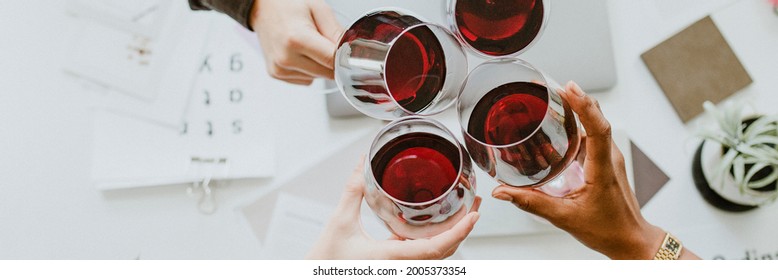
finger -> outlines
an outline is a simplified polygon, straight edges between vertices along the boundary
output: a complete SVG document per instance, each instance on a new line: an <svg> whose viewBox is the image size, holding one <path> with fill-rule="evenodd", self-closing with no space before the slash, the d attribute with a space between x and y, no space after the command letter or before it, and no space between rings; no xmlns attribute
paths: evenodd
<svg viewBox="0 0 778 280"><path fill-rule="evenodd" d="M476 196L474 200L473 204L471 208L470 213L474 212L478 212L479 209L482 201L482 199L480 196Z"/></svg>
<svg viewBox="0 0 778 280"><path fill-rule="evenodd" d="M363 193L364 189L365 182L364 177L364 173L365 155L362 155L358 161L357 165L352 172L351 176L347 182L344 195L350 195L355 197L357 196L361 197Z"/></svg>
<svg viewBox="0 0 778 280"><path fill-rule="evenodd" d="M482 199L480 196L476 196L474 200L470 210L469 213L478 212L479 209L482 201ZM443 254L442 258L447 258L453 255L464 240L463 240L451 247Z"/></svg>
<svg viewBox="0 0 778 280"><path fill-rule="evenodd" d="M313 81L312 79L280 79L283 81L291 84L307 86L311 85Z"/></svg>
<svg viewBox="0 0 778 280"><path fill-rule="evenodd" d="M286 81L287 80L312 80L315 78L312 76L307 74L293 69L289 69L278 66L273 66L269 69L269 73L273 78Z"/></svg>
<svg viewBox="0 0 778 280"><path fill-rule="evenodd" d="M300 55L295 55L287 61L284 67L291 70L303 73L310 76L317 77L334 78L334 72L332 69L325 67L306 56Z"/></svg>
<svg viewBox="0 0 778 280"><path fill-rule="evenodd" d="M548 160L543 153L543 147L538 138L539 137L532 137L528 143L533 153L533 157L534 161L538 166L538 168L542 170L548 168L552 162Z"/></svg>
<svg viewBox="0 0 778 280"><path fill-rule="evenodd" d="M392 246L387 249L391 255L401 259L440 259L445 258L452 248L455 248L469 235L480 216L478 212L472 212L463 217L454 227L440 234L429 239L424 239L410 240L392 244Z"/></svg>
<svg viewBox="0 0 778 280"><path fill-rule="evenodd" d="M633 191L630 186L626 173L625 160L622 153L618 147L614 143L612 146L612 154L614 165L614 173L616 178L619 182L619 186L622 188L625 201L629 203L633 209L639 209L640 207L636 197Z"/></svg>
<svg viewBox="0 0 778 280"><path fill-rule="evenodd" d="M358 164L352 173L351 177L348 180L338 207L338 212L342 213L358 215L360 211L362 201L364 194L364 184L365 184L363 172L364 168L364 157L363 155Z"/></svg>
<svg viewBox="0 0 778 280"><path fill-rule="evenodd" d="M334 55L336 47L334 43L320 34L319 34L317 30L309 29L303 29L301 36L304 38L305 42L300 45L300 52L320 65L329 69L334 69Z"/></svg>
<svg viewBox="0 0 778 280"><path fill-rule="evenodd" d="M337 43L342 32L343 28L337 19L330 6L325 1L313 1L312 5L311 14L319 32L321 34L332 42Z"/></svg>
<svg viewBox="0 0 778 280"><path fill-rule="evenodd" d="M586 154L586 139L587 139L585 131L581 130L580 134L581 136L581 141L578 154L576 158L577 162L583 163L585 162Z"/></svg>
<svg viewBox="0 0 778 280"><path fill-rule="evenodd" d="M573 111L578 114L581 123L585 129L587 135L586 140L587 156L585 160L585 165L590 162L593 166L602 167L611 165L611 145L612 141L611 134L611 127L608 121L604 117L597 101L585 94L578 85L571 81L566 85L566 92L562 94L570 105Z"/></svg>
<svg viewBox="0 0 778 280"><path fill-rule="evenodd" d="M389 240L394 240L401 241L405 240L405 239L393 233L392 233L390 237L386 239Z"/></svg>
<svg viewBox="0 0 778 280"><path fill-rule="evenodd" d="M454 248L467 237L474 227L481 215L477 212L471 212L464 217L452 228L438 235L431 238L430 240L433 247L443 249ZM442 250L444 253L449 250Z"/></svg>
<svg viewBox="0 0 778 280"><path fill-rule="evenodd" d="M494 189L492 194L495 198L511 202L522 210L547 219L547 220L552 221L557 217L561 216L563 212L563 199L561 198L550 196L537 189L525 188L519 188L502 185Z"/></svg>

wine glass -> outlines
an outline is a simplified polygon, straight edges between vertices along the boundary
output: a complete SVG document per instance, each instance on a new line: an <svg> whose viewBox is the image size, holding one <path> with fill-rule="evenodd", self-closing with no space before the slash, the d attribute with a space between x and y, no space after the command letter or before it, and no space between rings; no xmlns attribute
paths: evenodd
<svg viewBox="0 0 778 280"><path fill-rule="evenodd" d="M467 74L467 65L466 54L457 40L447 29L438 25L425 22L405 11L395 8L386 8L370 12L355 21L342 35L335 54L335 79L338 87L351 105L366 115L379 119L390 120L409 115L431 115L443 111L455 102L459 87Z"/></svg>
<svg viewBox="0 0 778 280"><path fill-rule="evenodd" d="M581 167L576 161L581 139L579 122L569 106L558 94L564 90L556 82L527 62L517 58L503 58L488 61L476 67L468 76L462 88L457 104L459 121L467 148L476 164L483 170L501 183L516 187L539 187L549 195L561 197L583 184L583 175Z"/></svg>
<svg viewBox="0 0 778 280"><path fill-rule="evenodd" d="M365 182L365 200L372 210L394 234L402 238L412 239L427 238L437 235L451 228L469 212L474 203L476 183L472 171L472 163L466 150L456 139L452 133L437 121L418 116L402 117L390 123L378 133L369 150L364 170Z"/></svg>
<svg viewBox="0 0 778 280"><path fill-rule="evenodd" d="M541 36L549 18L550 10L550 1L544 0L448 0L446 10L449 25L459 40L473 52L481 56L492 58L500 57L517 56L530 48Z"/></svg>

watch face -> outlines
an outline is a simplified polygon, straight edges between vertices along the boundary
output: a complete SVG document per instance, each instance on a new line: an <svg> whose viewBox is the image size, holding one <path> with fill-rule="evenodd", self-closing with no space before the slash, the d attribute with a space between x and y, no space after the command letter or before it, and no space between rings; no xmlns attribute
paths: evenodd
<svg viewBox="0 0 778 280"><path fill-rule="evenodd" d="M672 238L670 238L667 243L666 242L665 248L674 252L679 249L680 244L674 239Z"/></svg>

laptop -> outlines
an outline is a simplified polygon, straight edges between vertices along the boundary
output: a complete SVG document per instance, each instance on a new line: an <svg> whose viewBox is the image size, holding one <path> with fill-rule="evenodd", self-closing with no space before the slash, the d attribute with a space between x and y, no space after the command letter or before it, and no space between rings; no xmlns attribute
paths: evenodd
<svg viewBox="0 0 778 280"><path fill-rule="evenodd" d="M545 72L561 84L573 79L587 92L604 91L614 86L617 79L611 37L607 0L592 0L588 1L572 0L554 0L549 2L551 13L546 28L538 42L527 51L519 56ZM364 0L360 1L338 0L328 0L333 10L352 21L370 10L382 7L398 7L412 11L426 20L448 27L446 15L446 0L427 1L411 0ZM350 106L340 93L327 94L326 101L329 114L335 118L362 115ZM472 69L483 60L471 58L469 68ZM335 87L335 83L327 80L325 87Z"/></svg>

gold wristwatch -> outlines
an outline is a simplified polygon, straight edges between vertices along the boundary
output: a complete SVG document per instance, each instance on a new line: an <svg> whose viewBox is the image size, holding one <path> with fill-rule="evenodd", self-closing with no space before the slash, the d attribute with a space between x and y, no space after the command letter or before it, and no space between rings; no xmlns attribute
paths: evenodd
<svg viewBox="0 0 778 280"><path fill-rule="evenodd" d="M680 257L683 246L679 240L669 233L667 233L664 240L654 258L654 260L676 260Z"/></svg>

